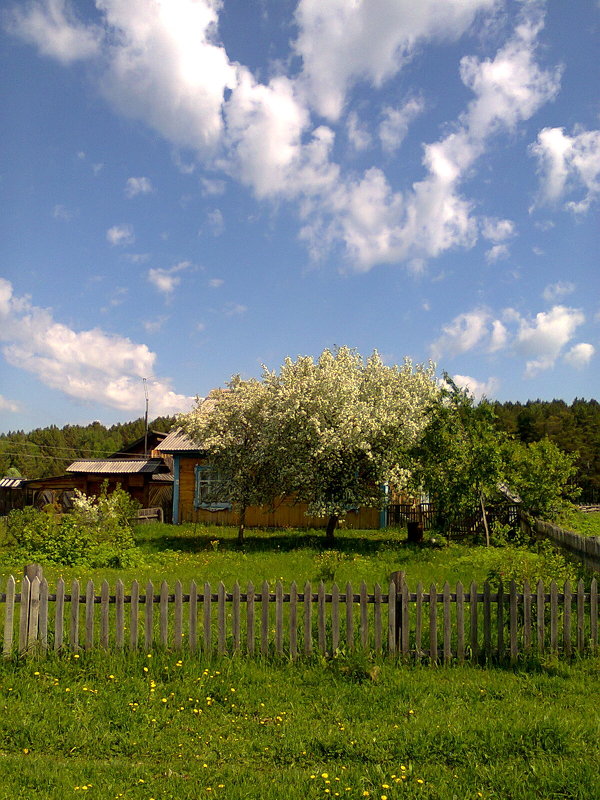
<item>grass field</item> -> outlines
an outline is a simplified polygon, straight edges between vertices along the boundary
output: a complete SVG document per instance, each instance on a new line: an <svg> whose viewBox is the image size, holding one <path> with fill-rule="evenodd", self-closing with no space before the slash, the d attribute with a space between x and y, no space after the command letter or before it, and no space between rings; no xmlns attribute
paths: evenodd
<svg viewBox="0 0 600 800"><path fill-rule="evenodd" d="M567 529L572 530L583 535L592 536L600 536L600 512L592 512L586 513L574 510L564 513L561 517L558 524Z"/></svg>
<svg viewBox="0 0 600 800"><path fill-rule="evenodd" d="M156 652L153 656L90 656L0 664L0 798L48 800L73 797L178 800L197 798L299 800L306 798L417 798L435 800L491 798L517 800L572 798L595 800L600 796L600 723L597 699L600 693L600 660L591 659L567 666L548 664L528 673L470 668L429 669L378 664L343 659L294 665L223 660L208 663Z"/></svg>
<svg viewBox="0 0 600 800"><path fill-rule="evenodd" d="M36 660L11 660L0 662L0 800L77 798L147 800L324 798L473 800L596 799L600 796L599 657L569 663L537 662L516 671L501 668L404 666L354 655L290 663L236 658L207 661L157 650L150 655L86 653ZM430 539L422 549L407 546L404 531L340 531L335 553L324 549L322 532L250 532L244 546L237 546L233 529L146 525L136 531L140 563L129 570L98 571L45 565L47 579L70 578L161 580L257 581L330 579L386 583L392 570L405 569L409 582L482 581L491 573L531 554L525 548L482 548L467 544L442 547ZM2 577L22 570L6 549L2 555ZM544 567L578 569L558 556Z"/></svg>

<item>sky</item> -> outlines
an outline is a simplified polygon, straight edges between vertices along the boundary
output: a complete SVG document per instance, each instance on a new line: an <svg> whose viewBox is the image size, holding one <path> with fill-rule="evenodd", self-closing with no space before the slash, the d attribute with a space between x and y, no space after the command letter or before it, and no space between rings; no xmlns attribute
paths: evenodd
<svg viewBox="0 0 600 800"><path fill-rule="evenodd" d="M344 344L368 355L376 348L387 363L434 361L477 397L507 400L598 398L600 354L599 206L600 184L600 3L596 0L298 0L3 0L0 21L0 203L0 431L135 419L144 413L144 377L148 388L150 417L190 410L194 400L238 373L247 378L280 366L286 356L313 355Z"/></svg>

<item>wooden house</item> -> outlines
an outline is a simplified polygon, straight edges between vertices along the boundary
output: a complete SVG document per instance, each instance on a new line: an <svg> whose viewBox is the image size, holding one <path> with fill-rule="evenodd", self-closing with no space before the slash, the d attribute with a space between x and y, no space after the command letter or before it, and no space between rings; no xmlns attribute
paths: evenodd
<svg viewBox="0 0 600 800"><path fill-rule="evenodd" d="M225 497L219 502L205 502L203 498L211 479L209 460L206 453L180 429L170 433L157 447L158 452L173 459L173 500L172 521L176 524L188 522L238 526L238 515ZM295 501L293 497L282 497L273 507L251 506L246 510L246 527L305 528L321 528L326 526L328 518L307 515L307 507L305 503ZM361 508L347 513L345 527L355 529L376 529L385 526L385 513L375 508Z"/></svg>

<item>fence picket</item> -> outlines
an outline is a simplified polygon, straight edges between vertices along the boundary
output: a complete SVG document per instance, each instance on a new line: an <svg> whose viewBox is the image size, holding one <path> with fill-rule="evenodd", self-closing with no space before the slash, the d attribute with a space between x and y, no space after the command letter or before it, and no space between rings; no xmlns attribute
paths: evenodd
<svg viewBox="0 0 600 800"><path fill-rule="evenodd" d="M571 623L572 601L572 595L570 583L567 579L564 585L563 596L564 600L563 615L563 651L566 656L570 658L572 650L571 644Z"/></svg>
<svg viewBox="0 0 600 800"><path fill-rule="evenodd" d="M14 611L16 590L14 577L10 575L7 582L6 591L6 601L4 627L3 648L3 654L5 658L10 658L12 654L14 631Z"/></svg>
<svg viewBox="0 0 600 800"><path fill-rule="evenodd" d="M39 622L39 643L42 652L47 652L48 646L48 599L49 591L47 579L43 578L40 584L40 599Z"/></svg>
<svg viewBox="0 0 600 800"><path fill-rule="evenodd" d="M497 596L497 651L499 660L502 661L505 655L504 634L504 626L505 622L504 615L504 589L502 580L500 580L498 585Z"/></svg>
<svg viewBox="0 0 600 800"><path fill-rule="evenodd" d="M475 582L472 582L470 588L470 644L472 659L474 663L477 663L479 655L478 634L478 601L477 586Z"/></svg>
<svg viewBox="0 0 600 800"><path fill-rule="evenodd" d="M56 652L60 652L63 646L64 624L64 609L65 587L64 579L60 578L57 583L56 596L55 621L55 635L54 648Z"/></svg>
<svg viewBox="0 0 600 800"><path fill-rule="evenodd" d="M345 593L345 599L346 607L345 611L346 621L346 644L349 652L354 649L354 627L353 604L353 589L351 584L349 581L346 585Z"/></svg>
<svg viewBox="0 0 600 800"><path fill-rule="evenodd" d="M456 588L456 612L457 634L457 658L460 665L464 664L465 658L465 639L464 616L464 590L462 582L458 581Z"/></svg>
<svg viewBox="0 0 600 800"><path fill-rule="evenodd" d="M396 586L394 581L390 581L388 592L388 651L393 654L397 653L398 651L396 639Z"/></svg>
<svg viewBox="0 0 600 800"><path fill-rule="evenodd" d="M247 608L246 612L247 624L247 650L250 655L253 655L255 651L255 591L253 583L249 582L247 589Z"/></svg>
<svg viewBox="0 0 600 800"><path fill-rule="evenodd" d="M198 645L198 640L197 625L198 593L196 581L192 580L190 584L189 622L189 649L192 654L196 653Z"/></svg>
<svg viewBox="0 0 600 800"><path fill-rule="evenodd" d="M444 664L448 665L451 661L452 656L451 649L451 618L450 595L450 587L448 582L446 581L443 588L443 656Z"/></svg>
<svg viewBox="0 0 600 800"><path fill-rule="evenodd" d="M332 587L331 616L332 644L332 653L335 655L339 648L340 623L339 616L339 588L336 582Z"/></svg>
<svg viewBox="0 0 600 800"><path fill-rule="evenodd" d="M402 653L404 658L408 657L410 645L410 632L409 609L409 597L408 588L404 573L401 574L400 591L401 631L401 640L400 644Z"/></svg>
<svg viewBox="0 0 600 800"><path fill-rule="evenodd" d="M30 588L29 611L27 638L27 648L28 652L33 651L36 645L38 636L39 610L40 578L36 575L31 582Z"/></svg>
<svg viewBox="0 0 600 800"><path fill-rule="evenodd" d="M295 581L293 581L290 588L290 602L289 625L289 638L290 656L292 660L296 660L298 652L297 645L297 608L298 596L297 585Z"/></svg>
<svg viewBox="0 0 600 800"><path fill-rule="evenodd" d="M148 581L146 587L144 617L145 618L144 645L147 652L151 649L153 641L153 626L154 604L154 589L152 581Z"/></svg>
<svg viewBox="0 0 600 800"><path fill-rule="evenodd" d="M79 648L79 607L80 589L78 580L74 580L72 583L71 593L70 624L69 643L73 652L77 652Z"/></svg>
<svg viewBox="0 0 600 800"><path fill-rule="evenodd" d="M278 655L283 655L283 587L281 581L277 581L275 589L275 650Z"/></svg>
<svg viewBox="0 0 600 800"><path fill-rule="evenodd" d="M437 632L437 588L435 583L430 584L429 597L429 650L430 666L436 666L438 657Z"/></svg>
<svg viewBox="0 0 600 800"><path fill-rule="evenodd" d="M325 605L325 587L323 581L320 581L317 593L317 624L318 650L321 655L325 655L326 651L326 628Z"/></svg>
<svg viewBox="0 0 600 800"><path fill-rule="evenodd" d="M544 653L545 649L545 593L543 581L540 579L537 584L536 591L536 616L537 644L538 652L540 655Z"/></svg>
<svg viewBox="0 0 600 800"><path fill-rule="evenodd" d="M21 582L21 597L19 611L19 653L25 653L27 646L27 639L29 616L30 582L28 577L24 575Z"/></svg>
<svg viewBox="0 0 600 800"><path fill-rule="evenodd" d="M139 619L139 582L135 579L132 583L131 592L130 625L130 649L135 652L138 648L138 643L139 635L138 631Z"/></svg>
<svg viewBox="0 0 600 800"><path fill-rule="evenodd" d="M268 581L265 580L262 585L261 596L261 655L268 655L269 612L269 595L270 591Z"/></svg>
<svg viewBox="0 0 600 800"><path fill-rule="evenodd" d="M121 651L124 647L125 632L124 627L124 585L122 580L118 579L116 583L115 604L116 629L115 634L116 648Z"/></svg>
<svg viewBox="0 0 600 800"><path fill-rule="evenodd" d="M93 649L94 641L94 609L95 595L93 582L90 578L87 583L86 589L85 612L85 650L89 651Z"/></svg>
<svg viewBox="0 0 600 800"><path fill-rule="evenodd" d="M160 588L159 611L159 640L162 647L166 648L168 645L168 611L169 589L166 580L162 580Z"/></svg>
<svg viewBox="0 0 600 800"><path fill-rule="evenodd" d="M376 654L380 654L382 650L382 629L381 612L382 594L380 585L376 582L374 589L374 645Z"/></svg>
<svg viewBox="0 0 600 800"><path fill-rule="evenodd" d="M558 591L556 582L553 580L550 587L550 617L551 637L551 641L550 645L552 653L558 653Z"/></svg>
<svg viewBox="0 0 600 800"><path fill-rule="evenodd" d="M416 601L415 624L415 647L417 659L421 659L424 655L422 647L423 606L424 598L423 586L421 582L418 582L416 590Z"/></svg>
<svg viewBox="0 0 600 800"><path fill-rule="evenodd" d="M312 652L312 588L310 582L306 582L304 588L304 654L309 656Z"/></svg>
<svg viewBox="0 0 600 800"><path fill-rule="evenodd" d="M361 584L359 593L360 595L360 636L361 646L364 651L368 648L368 608L367 601L368 601L366 584L363 580Z"/></svg>
<svg viewBox="0 0 600 800"><path fill-rule="evenodd" d="M205 582L204 586L203 605L203 649L205 654L210 657L212 651L211 634L211 614L212 596L210 583Z"/></svg>
<svg viewBox="0 0 600 800"><path fill-rule="evenodd" d="M492 612L491 589L489 581L485 580L483 590L483 652L486 663L490 663L492 659Z"/></svg>
<svg viewBox="0 0 600 800"><path fill-rule="evenodd" d="M110 591L107 579L102 581L101 588L100 629L100 646L106 650L109 648L109 593Z"/></svg>
<svg viewBox="0 0 600 800"><path fill-rule="evenodd" d="M232 607L232 624L233 646L234 652L239 652L240 648L240 599L241 593L239 583L240 582L236 581L233 588Z"/></svg>
<svg viewBox="0 0 600 800"><path fill-rule="evenodd" d="M517 628L518 620L517 616L518 606L517 588L514 580L511 580L509 591L509 642L510 660L512 664L515 664L518 658L518 651Z"/></svg>
<svg viewBox="0 0 600 800"><path fill-rule="evenodd" d="M183 591L181 581L177 580L175 586L174 632L174 650L181 650L183 643Z"/></svg>
<svg viewBox="0 0 600 800"><path fill-rule="evenodd" d="M218 588L218 609L217 613L218 623L218 654L221 655L225 654L227 650L226 643L226 590L223 582L220 582Z"/></svg>
<svg viewBox="0 0 600 800"><path fill-rule="evenodd" d="M590 588L590 637L592 652L595 654L598 648L598 586L597 579L593 578Z"/></svg>
<svg viewBox="0 0 600 800"><path fill-rule="evenodd" d="M529 582L525 580L523 587L523 648L526 655L531 651L531 631L532 623L531 606L532 600Z"/></svg>
<svg viewBox="0 0 600 800"><path fill-rule="evenodd" d="M579 579L577 587L577 592L576 611L577 615L576 642L577 650L579 654L583 654L585 647L585 587L582 579Z"/></svg>

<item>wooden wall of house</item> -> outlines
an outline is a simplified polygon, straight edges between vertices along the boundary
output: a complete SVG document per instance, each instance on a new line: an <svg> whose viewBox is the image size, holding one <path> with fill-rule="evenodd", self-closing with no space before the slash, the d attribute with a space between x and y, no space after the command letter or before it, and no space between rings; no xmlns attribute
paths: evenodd
<svg viewBox="0 0 600 800"><path fill-rule="evenodd" d="M180 457L179 489L179 521L207 524L238 526L238 515L236 511L214 511L194 508L195 482L195 466L207 461L197 458ZM306 511L307 505L285 497L273 510L254 506L248 508L246 512L246 527L305 528L324 528L328 522L326 517L307 516ZM362 508L355 512L348 512L345 521L345 527L352 529L379 529L380 513L378 509L370 508Z"/></svg>

